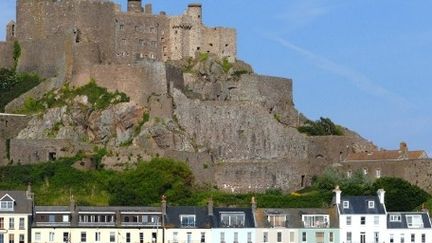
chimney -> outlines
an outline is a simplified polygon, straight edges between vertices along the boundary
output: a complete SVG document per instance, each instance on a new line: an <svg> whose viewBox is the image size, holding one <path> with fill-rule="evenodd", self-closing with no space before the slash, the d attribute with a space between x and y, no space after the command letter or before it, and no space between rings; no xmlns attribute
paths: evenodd
<svg viewBox="0 0 432 243"><path fill-rule="evenodd" d="M28 200L32 200L33 198L32 188L31 183L28 183L27 189L26 192L26 197Z"/></svg>
<svg viewBox="0 0 432 243"><path fill-rule="evenodd" d="M76 202L72 193L70 196L70 203L69 208L71 215L71 224L72 226L76 226L78 223L78 214L77 209Z"/></svg>
<svg viewBox="0 0 432 243"><path fill-rule="evenodd" d="M337 185L333 191L335 194L335 202L336 204L340 204L341 202L341 192L342 192L339 187L339 185Z"/></svg>
<svg viewBox="0 0 432 243"><path fill-rule="evenodd" d="M406 142L401 142L400 145L400 149L399 151L401 155L401 157L406 158L408 158L408 147Z"/></svg>
<svg viewBox="0 0 432 243"><path fill-rule="evenodd" d="M162 195L161 202L161 210L162 216L165 216L167 211L167 205L166 196L164 195Z"/></svg>
<svg viewBox="0 0 432 243"><path fill-rule="evenodd" d="M213 216L214 215L213 210L214 205L213 202L212 198L211 197L208 201L208 206L207 204L208 208L208 214L209 216Z"/></svg>
<svg viewBox="0 0 432 243"><path fill-rule="evenodd" d="M257 208L257 205L255 197L252 197L251 200L251 207L253 212L255 212Z"/></svg>
<svg viewBox="0 0 432 243"><path fill-rule="evenodd" d="M379 189L377 192L379 199L381 204L384 204L385 202L385 190L383 189Z"/></svg>

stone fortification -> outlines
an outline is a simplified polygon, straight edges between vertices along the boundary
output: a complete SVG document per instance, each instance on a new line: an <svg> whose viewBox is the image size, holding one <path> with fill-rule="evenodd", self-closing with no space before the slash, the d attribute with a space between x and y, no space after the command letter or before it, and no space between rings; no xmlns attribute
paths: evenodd
<svg viewBox="0 0 432 243"><path fill-rule="evenodd" d="M1 67L6 68L12 68L13 66L13 43L11 42L0 42L0 69Z"/></svg>
<svg viewBox="0 0 432 243"><path fill-rule="evenodd" d="M12 152L10 150L10 140L18 135L21 130L27 126L27 122L32 118L24 115L19 115L0 113L0 165L4 165L9 163Z"/></svg>
<svg viewBox="0 0 432 243"><path fill-rule="evenodd" d="M119 6L110 1L100 0L64 0L60 1L42 0L17 0L17 21L9 23L7 29L7 42L18 41L22 47L22 55L18 64L18 71L34 71L45 77L62 76L64 80L69 80L75 75L87 71L92 65L109 64L134 64L144 59L152 59L161 61L176 60L192 57L198 52L209 52L228 59L233 62L236 55L236 35L235 30L226 28L209 28L203 25L201 5L191 4L182 16L168 16L164 13L153 14L151 5L147 4L143 9L141 1L129 1L128 12L122 12ZM6 46L3 42L0 46L0 67L9 67L10 56Z"/></svg>

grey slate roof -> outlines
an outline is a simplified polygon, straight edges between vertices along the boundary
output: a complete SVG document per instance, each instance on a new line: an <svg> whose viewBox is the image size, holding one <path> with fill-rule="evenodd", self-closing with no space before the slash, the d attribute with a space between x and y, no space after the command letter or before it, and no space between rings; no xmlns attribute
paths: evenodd
<svg viewBox="0 0 432 243"><path fill-rule="evenodd" d="M341 198L341 202L339 205L339 209L342 215L343 214L385 214L386 212L384 205L380 203L379 198L376 196L344 196L342 197ZM369 208L368 206L368 202L370 201L374 201L375 207L373 208ZM343 208L343 202L345 201L349 201L349 208Z"/></svg>
<svg viewBox="0 0 432 243"><path fill-rule="evenodd" d="M8 211L4 213L21 214L27 214L31 215L32 213L32 208L33 204L31 199L27 199L25 191L0 191L0 198L2 198L6 195L8 195L14 199L15 201L14 207L14 211ZM1 215L2 211L0 211Z"/></svg>
<svg viewBox="0 0 432 243"><path fill-rule="evenodd" d="M149 212L160 213L161 211L160 207L140 207L118 206L103 206L99 207L85 206L77 206L77 211L80 212L135 212ZM35 209L36 213L41 212L70 212L70 208L67 206L36 206Z"/></svg>
<svg viewBox="0 0 432 243"><path fill-rule="evenodd" d="M169 227L178 228L182 228L180 218L181 215L195 215L195 227L193 228L209 228L212 226L211 223L211 218L208 214L207 209L206 207L181 206L168 206L167 209L166 222L166 226Z"/></svg>
<svg viewBox="0 0 432 243"><path fill-rule="evenodd" d="M243 229L244 228L254 228L255 224L253 215L252 210L251 208L214 208L214 215L212 218L212 224L214 228L224 228L222 224L221 223L221 213L228 212L228 213L239 212L245 213L245 220Z"/></svg>
<svg viewBox="0 0 432 243"><path fill-rule="evenodd" d="M387 216L387 228L392 229L403 229L408 228L406 217L408 215L421 215L423 222L423 228L431 228L431 223L429 217L429 215L425 212L389 212ZM401 221L399 222L391 222L390 219L390 215L401 215Z"/></svg>

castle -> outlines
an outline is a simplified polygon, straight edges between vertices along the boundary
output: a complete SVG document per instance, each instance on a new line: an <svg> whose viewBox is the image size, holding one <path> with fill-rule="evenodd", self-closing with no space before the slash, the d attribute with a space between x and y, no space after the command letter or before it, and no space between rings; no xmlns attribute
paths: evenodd
<svg viewBox="0 0 432 243"><path fill-rule="evenodd" d="M17 0L17 16L16 23L12 20L7 26L6 42L0 43L0 65L10 62L11 42L18 40L23 50L19 65L19 71L34 71L46 77L51 77L62 74L67 79L94 64L134 64L146 58L162 61L177 60L195 56L196 53L213 53L234 62L236 55L236 29L222 28L210 28L205 26L202 21L202 4L189 4L184 14L180 16L168 16L163 11L156 15L152 11L152 4L147 4L142 8L142 0L128 0L127 12L122 12L120 6L110 1L102 0Z"/></svg>

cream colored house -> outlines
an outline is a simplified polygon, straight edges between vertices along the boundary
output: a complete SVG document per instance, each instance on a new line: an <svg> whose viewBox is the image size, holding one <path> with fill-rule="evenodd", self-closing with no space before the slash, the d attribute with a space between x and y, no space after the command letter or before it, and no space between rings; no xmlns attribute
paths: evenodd
<svg viewBox="0 0 432 243"><path fill-rule="evenodd" d="M33 203L31 190L30 186L27 191L0 191L0 243L25 243L29 242L30 223L32 212L32 207Z"/></svg>

